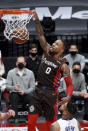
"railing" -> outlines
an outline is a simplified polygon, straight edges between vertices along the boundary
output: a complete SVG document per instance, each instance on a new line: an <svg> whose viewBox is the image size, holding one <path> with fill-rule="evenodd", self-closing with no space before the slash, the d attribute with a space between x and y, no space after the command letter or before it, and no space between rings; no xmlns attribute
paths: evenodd
<svg viewBox="0 0 88 131"><path fill-rule="evenodd" d="M17 44L12 41L5 40L0 42L0 50L2 51L2 55L5 57L24 56L28 56L29 54L29 46L31 43L32 42L36 42L38 44L39 48L39 54L42 54L42 50L39 44L39 42L36 36L37 35L31 35L30 38L31 39L24 44L20 44L22 45ZM80 35L82 34L78 35L71 35L73 34L69 35L57 35L53 34L55 35L47 35L46 38L48 42L49 43L51 44L52 43L57 39L61 39L66 41L67 50L69 45L74 43L77 44L78 47L80 52L83 53L87 53L88 51L88 35L86 34Z"/></svg>

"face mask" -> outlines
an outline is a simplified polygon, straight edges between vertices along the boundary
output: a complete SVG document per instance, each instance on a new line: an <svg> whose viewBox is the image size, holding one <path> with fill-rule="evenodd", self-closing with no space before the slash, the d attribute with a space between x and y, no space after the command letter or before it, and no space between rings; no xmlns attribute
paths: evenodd
<svg viewBox="0 0 88 131"><path fill-rule="evenodd" d="M25 67L23 63L19 63L17 67L20 69L23 69Z"/></svg>
<svg viewBox="0 0 88 131"><path fill-rule="evenodd" d="M78 53L75 51L70 51L69 53L73 56L74 56Z"/></svg>
<svg viewBox="0 0 88 131"><path fill-rule="evenodd" d="M35 57L37 54L38 53L31 53L31 56Z"/></svg>
<svg viewBox="0 0 88 131"><path fill-rule="evenodd" d="M79 73L81 71L78 69L73 69L74 74L75 73Z"/></svg>

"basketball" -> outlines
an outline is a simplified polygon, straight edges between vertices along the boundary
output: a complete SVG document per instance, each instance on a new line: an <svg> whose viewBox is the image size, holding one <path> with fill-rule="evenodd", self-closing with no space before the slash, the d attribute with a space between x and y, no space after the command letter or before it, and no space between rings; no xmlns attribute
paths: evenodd
<svg viewBox="0 0 88 131"><path fill-rule="evenodd" d="M19 44L23 44L29 39L29 35L28 31L24 28L18 27L20 28L17 28L13 31L12 36L13 34L13 38L12 38L15 43Z"/></svg>

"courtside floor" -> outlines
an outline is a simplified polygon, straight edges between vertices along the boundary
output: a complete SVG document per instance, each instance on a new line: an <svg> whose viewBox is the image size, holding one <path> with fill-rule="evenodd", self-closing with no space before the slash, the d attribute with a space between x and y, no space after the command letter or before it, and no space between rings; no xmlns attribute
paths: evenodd
<svg viewBox="0 0 88 131"><path fill-rule="evenodd" d="M8 120L0 122L0 131L28 131L28 124L26 123L28 123L26 119L27 115L25 116L23 117L25 118L20 117L19 122L19 124L14 124L10 118L10 121ZM84 110L81 111L76 114L76 119L80 122L81 128L82 131L88 131L88 122L83 122L83 120ZM41 116L42 117L39 117L37 121L37 125L36 125L38 129L35 131L47 131L46 128L45 118ZM58 118L57 119L61 118L60 117L59 111L58 113Z"/></svg>
<svg viewBox="0 0 88 131"><path fill-rule="evenodd" d="M17 125L11 124L0 124L0 131L27 131L27 124L22 123L22 124ZM36 130L36 131L40 130L38 131L47 131L46 128L46 123L38 123L37 126L38 130ZM88 123L86 123L80 122L82 131L88 131Z"/></svg>

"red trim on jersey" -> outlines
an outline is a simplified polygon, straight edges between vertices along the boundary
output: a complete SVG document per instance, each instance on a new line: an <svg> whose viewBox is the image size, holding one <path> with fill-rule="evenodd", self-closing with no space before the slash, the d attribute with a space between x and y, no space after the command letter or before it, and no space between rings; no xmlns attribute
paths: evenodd
<svg viewBox="0 0 88 131"><path fill-rule="evenodd" d="M67 91L67 95L73 96L72 95L73 91L73 87L72 80L70 76L66 76L68 77L64 77L65 83L66 83Z"/></svg>
<svg viewBox="0 0 88 131"><path fill-rule="evenodd" d="M57 86L57 89L60 83L61 76L60 67L59 67L57 71L55 78L54 76L53 87L56 88Z"/></svg>

